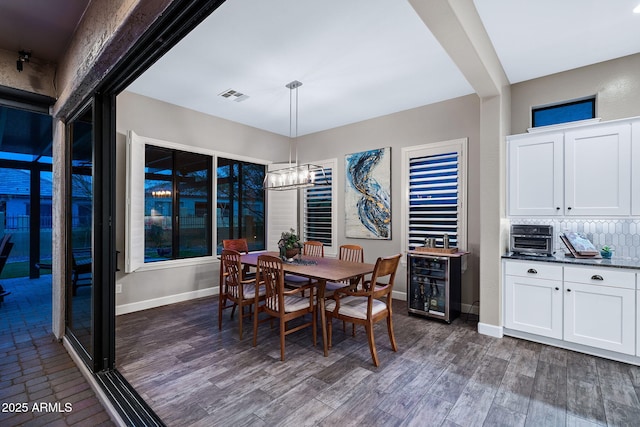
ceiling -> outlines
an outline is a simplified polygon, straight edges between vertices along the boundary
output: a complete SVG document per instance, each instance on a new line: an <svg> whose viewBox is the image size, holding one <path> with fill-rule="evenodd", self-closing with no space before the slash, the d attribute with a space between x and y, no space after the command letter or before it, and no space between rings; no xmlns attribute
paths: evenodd
<svg viewBox="0 0 640 427"><path fill-rule="evenodd" d="M129 87L130 91L283 135L295 134L295 126L290 131L288 83L296 79L304 83L299 89L299 121L297 135L303 135L473 93L473 89L406 0L269 0L228 0L204 22ZM640 52L640 14L631 13L640 0L473 0L510 83L514 83ZM3 0L0 6L0 50L32 50L34 57L54 61L60 60L89 0L71 0L60 3L47 0ZM218 95L231 89L247 96L224 98Z"/></svg>

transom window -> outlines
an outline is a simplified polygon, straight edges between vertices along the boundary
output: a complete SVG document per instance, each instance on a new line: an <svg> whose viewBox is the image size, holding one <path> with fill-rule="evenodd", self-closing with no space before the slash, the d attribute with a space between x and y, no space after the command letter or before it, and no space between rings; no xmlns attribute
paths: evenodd
<svg viewBox="0 0 640 427"><path fill-rule="evenodd" d="M584 99L571 101L548 106L534 107L532 110L532 127L538 127L558 124L582 120L592 119L596 117L595 104L595 96Z"/></svg>

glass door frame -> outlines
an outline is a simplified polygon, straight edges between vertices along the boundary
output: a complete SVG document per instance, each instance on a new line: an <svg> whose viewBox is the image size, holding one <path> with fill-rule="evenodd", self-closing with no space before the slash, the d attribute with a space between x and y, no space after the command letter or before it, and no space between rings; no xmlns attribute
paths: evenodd
<svg viewBox="0 0 640 427"><path fill-rule="evenodd" d="M115 354L115 278L116 262L114 221L115 215L115 183L112 179L115 175L115 143L107 136L111 135L110 127L115 128L115 118L113 106L115 101L96 93L70 116L65 124L67 153L65 166L67 195L65 202L66 212L72 212L71 182L72 170L72 145L70 128L72 123L90 108L92 112L92 225L91 229L92 251L91 258L92 270L91 274L92 288L91 349L86 349L69 326L70 300L72 293L73 267L71 254L72 246L72 215L66 216L66 263L65 334L81 359L94 372L112 368Z"/></svg>

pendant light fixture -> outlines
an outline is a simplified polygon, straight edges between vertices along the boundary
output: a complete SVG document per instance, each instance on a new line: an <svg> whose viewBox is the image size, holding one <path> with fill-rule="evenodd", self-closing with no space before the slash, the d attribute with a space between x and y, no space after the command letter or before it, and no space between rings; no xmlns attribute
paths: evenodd
<svg viewBox="0 0 640 427"><path fill-rule="evenodd" d="M298 165L297 150L296 147L295 163L292 162L292 147L293 139L298 137L298 88L303 85L300 81L295 80L285 85L290 91L290 111L289 134L290 141L289 158L289 167L267 172L263 183L263 189L282 191L303 188L320 185L329 185L329 183L322 166L308 164ZM295 93L295 126L293 125L294 119L294 91Z"/></svg>

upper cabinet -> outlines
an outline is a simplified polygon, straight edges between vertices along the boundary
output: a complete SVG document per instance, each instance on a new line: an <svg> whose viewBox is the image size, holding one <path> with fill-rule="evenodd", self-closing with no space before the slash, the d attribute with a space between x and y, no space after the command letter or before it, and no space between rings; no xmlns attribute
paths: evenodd
<svg viewBox="0 0 640 427"><path fill-rule="evenodd" d="M640 196L632 200L633 190L640 195L640 122L637 118L620 121L589 125L551 132L542 132L508 137L508 215L513 216L619 216L640 215ZM632 163L637 165L632 172Z"/></svg>
<svg viewBox="0 0 640 427"><path fill-rule="evenodd" d="M552 216L564 214L563 165L563 133L556 134L534 135L509 141L508 185L509 197L509 214L514 215L539 216Z"/></svg>

